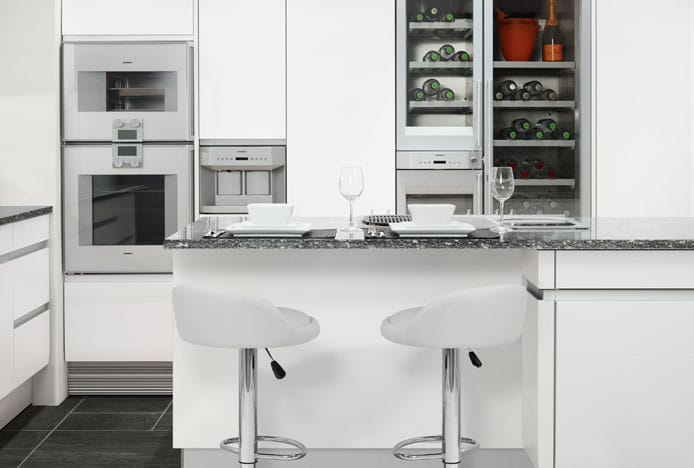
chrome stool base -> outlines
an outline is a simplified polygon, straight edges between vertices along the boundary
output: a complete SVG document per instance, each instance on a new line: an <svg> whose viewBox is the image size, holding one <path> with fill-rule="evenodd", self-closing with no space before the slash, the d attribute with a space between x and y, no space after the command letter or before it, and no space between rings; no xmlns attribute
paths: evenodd
<svg viewBox="0 0 694 468"><path fill-rule="evenodd" d="M432 459L444 459L444 454L443 450L436 452L408 454L403 451L408 448L413 449L411 446L429 442L438 442L443 443L443 436L423 436L404 440L395 445L393 449L394 456L399 459L409 461L414 461ZM461 436L460 441L460 452L463 452L480 446L475 440ZM468 447L462 447L462 445L468 445Z"/></svg>
<svg viewBox="0 0 694 468"><path fill-rule="evenodd" d="M300 459L306 456L307 450L303 444L293 439L271 436L257 436L255 441L262 442L270 442L278 444L285 445L295 448L298 451L288 454L279 454L257 451L255 455L257 459L264 459L275 460L292 461ZM240 437L227 438L220 443L220 448L238 454L240 453Z"/></svg>

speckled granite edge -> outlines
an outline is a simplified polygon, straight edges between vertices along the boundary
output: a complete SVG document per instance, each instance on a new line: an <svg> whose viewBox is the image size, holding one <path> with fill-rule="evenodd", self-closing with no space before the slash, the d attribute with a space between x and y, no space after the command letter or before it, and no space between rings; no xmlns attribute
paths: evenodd
<svg viewBox="0 0 694 468"><path fill-rule="evenodd" d="M450 239L440 238L418 239L385 239L358 241L341 241L321 239L248 239L210 239L190 240L168 239L164 242L165 249L229 249L274 250L322 249L326 250L343 249L488 249L565 250L694 250L694 239L672 240L636 240L602 239L543 239L535 237L531 239Z"/></svg>
<svg viewBox="0 0 694 468"><path fill-rule="evenodd" d="M0 225L4 225L29 219L49 214L53 211L53 206L0 206Z"/></svg>

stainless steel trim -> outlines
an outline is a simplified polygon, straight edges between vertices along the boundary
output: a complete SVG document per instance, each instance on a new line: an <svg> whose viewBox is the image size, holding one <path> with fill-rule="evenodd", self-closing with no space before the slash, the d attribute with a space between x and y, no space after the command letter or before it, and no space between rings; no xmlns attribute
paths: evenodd
<svg viewBox="0 0 694 468"><path fill-rule="evenodd" d="M444 464L455 464L460 463L460 396L461 379L459 365L459 349L443 349L442 354L443 363L442 370L442 399L443 403L442 432L442 447Z"/></svg>
<svg viewBox="0 0 694 468"><path fill-rule="evenodd" d="M50 303L46 303L33 310L14 320L14 324L13 328L16 329L26 323L30 321L36 317L49 310Z"/></svg>
<svg viewBox="0 0 694 468"><path fill-rule="evenodd" d="M209 146L286 146L286 139L200 139L200 147Z"/></svg>
<svg viewBox="0 0 694 468"><path fill-rule="evenodd" d="M481 171L475 175L475 181L476 185L475 188L474 201L474 214L483 214L483 172Z"/></svg>
<svg viewBox="0 0 694 468"><path fill-rule="evenodd" d="M482 115L482 104L483 98L482 94L481 79L476 79L474 83L473 97L474 113L473 117L474 147L476 151L481 151L482 147L481 141L482 139L481 135L483 126Z"/></svg>
<svg viewBox="0 0 694 468"><path fill-rule="evenodd" d="M0 255L0 264L2 264L30 254L48 247L48 239L40 242L18 249L2 255Z"/></svg>

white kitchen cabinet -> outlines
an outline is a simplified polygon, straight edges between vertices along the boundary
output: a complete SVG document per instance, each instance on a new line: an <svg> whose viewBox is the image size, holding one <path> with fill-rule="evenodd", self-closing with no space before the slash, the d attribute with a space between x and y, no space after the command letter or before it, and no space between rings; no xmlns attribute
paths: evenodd
<svg viewBox="0 0 694 468"><path fill-rule="evenodd" d="M292 0L287 3L287 175L288 201L296 206L295 213L302 216L347 214L347 204L337 189L340 166L362 166L364 171L365 185L364 193L356 202L357 213L368 213L372 208L379 212L395 208L395 21L395 2L375 2L368 0L358 0L347 3L321 0Z"/></svg>
<svg viewBox="0 0 694 468"><path fill-rule="evenodd" d="M49 270L49 252L45 243L49 236L49 216L41 216L31 219L0 226L0 400L25 382L48 364L50 351Z"/></svg>
<svg viewBox="0 0 694 468"><path fill-rule="evenodd" d="M199 0L199 114L201 139L262 140L284 140L286 136L286 33L285 0Z"/></svg>
<svg viewBox="0 0 694 468"><path fill-rule="evenodd" d="M88 277L66 276L65 285L65 353L67 362L160 361L172 361L173 312L171 303L172 275L89 275Z"/></svg>
<svg viewBox="0 0 694 468"><path fill-rule="evenodd" d="M692 466L691 440L694 436L694 405L692 401L694 393L694 343L691 338L694 327L694 299L681 299L655 294L649 299L642 294L637 297L617 294L616 299L557 301L556 318L556 468L651 468L655 466L681 467Z"/></svg>
<svg viewBox="0 0 694 468"><path fill-rule="evenodd" d="M114 2L87 0L62 0L62 35L193 35L194 29L194 0L121 0Z"/></svg>

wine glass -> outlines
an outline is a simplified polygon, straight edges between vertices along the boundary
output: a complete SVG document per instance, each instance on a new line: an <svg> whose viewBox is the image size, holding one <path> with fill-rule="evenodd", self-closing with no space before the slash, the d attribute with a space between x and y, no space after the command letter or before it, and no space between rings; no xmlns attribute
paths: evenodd
<svg viewBox="0 0 694 468"><path fill-rule="evenodd" d="M341 195L349 202L349 231L357 231L354 222L353 211L354 201L363 193L364 187L364 183L362 169L361 167L342 167L340 171L339 182L339 187Z"/></svg>
<svg viewBox="0 0 694 468"><path fill-rule="evenodd" d="M505 232L510 229L504 225L504 204L513 194L515 186L513 171L511 167L494 167L491 174L490 187L492 196L500 203L500 214L499 227L494 231L501 232Z"/></svg>

